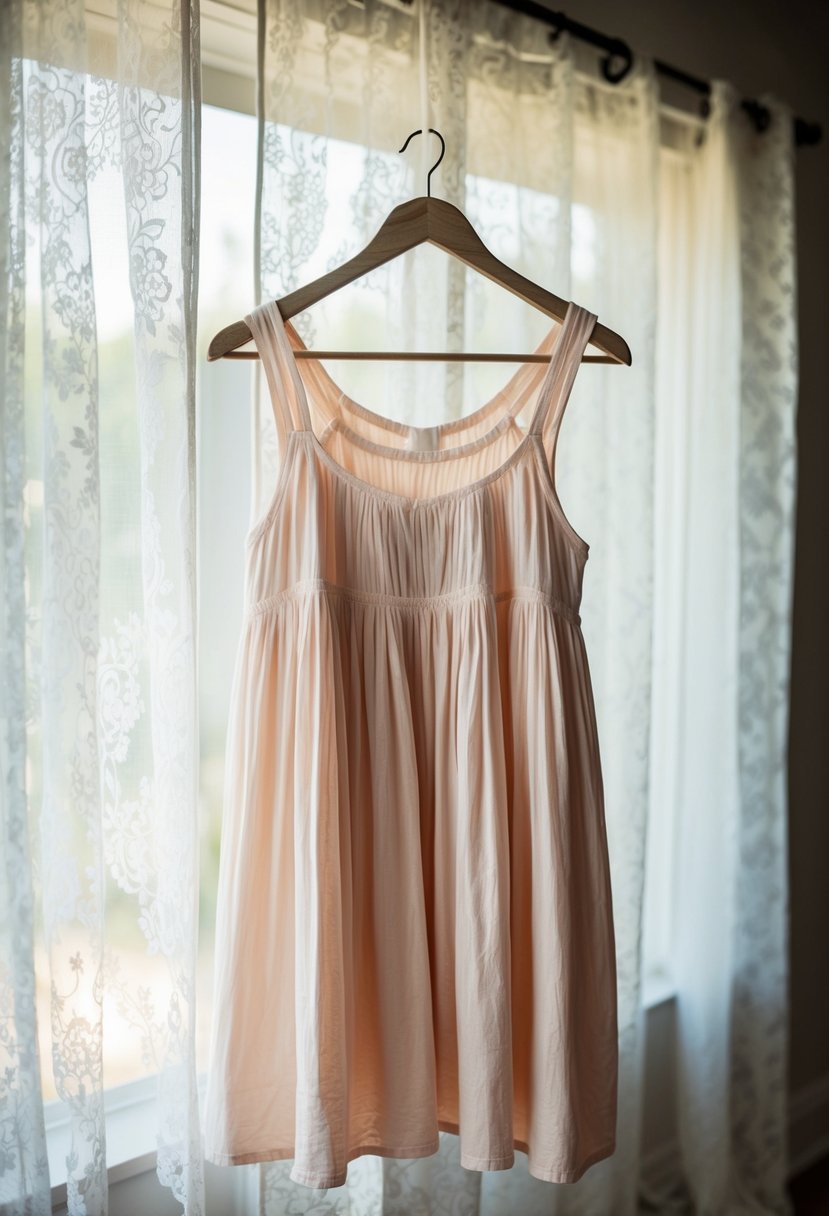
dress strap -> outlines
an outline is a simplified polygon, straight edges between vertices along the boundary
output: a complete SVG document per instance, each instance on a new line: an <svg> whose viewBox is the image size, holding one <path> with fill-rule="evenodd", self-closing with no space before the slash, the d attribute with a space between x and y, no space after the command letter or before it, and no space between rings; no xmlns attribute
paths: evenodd
<svg viewBox="0 0 829 1216"><path fill-rule="evenodd" d="M244 318L250 329L266 375L277 429L282 440L291 430L312 430L310 412L304 385L301 379L294 354L285 331L285 323L276 301L266 301L255 308Z"/></svg>
<svg viewBox="0 0 829 1216"><path fill-rule="evenodd" d="M541 435L546 447L549 436L555 437L581 363L583 354L595 327L597 315L571 301L559 333L559 338L551 359L551 365L545 378L533 416L528 431Z"/></svg>

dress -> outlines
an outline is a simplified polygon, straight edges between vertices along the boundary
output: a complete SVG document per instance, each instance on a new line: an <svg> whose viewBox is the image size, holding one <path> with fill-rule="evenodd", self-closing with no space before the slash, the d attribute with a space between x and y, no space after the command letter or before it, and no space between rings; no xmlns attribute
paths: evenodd
<svg viewBox="0 0 829 1216"><path fill-rule="evenodd" d="M440 1129L460 1135L460 1165L473 1170L507 1170L521 1149L533 1177L569 1183L615 1150L618 1057L615 940L598 731L579 607L589 546L568 524L553 486L555 448L561 417L597 317L574 303L536 349L553 352L549 364L525 364L487 405L442 427L411 429L347 399L319 364L294 358L299 336L270 301L246 316L267 376L282 456L271 505L246 538L245 616L235 663L228 723L204 1146L205 1159L223 1165L292 1158L291 1180L316 1189L345 1184L348 1162L365 1153L413 1159L437 1152ZM526 429L517 424L518 403L532 410Z"/></svg>

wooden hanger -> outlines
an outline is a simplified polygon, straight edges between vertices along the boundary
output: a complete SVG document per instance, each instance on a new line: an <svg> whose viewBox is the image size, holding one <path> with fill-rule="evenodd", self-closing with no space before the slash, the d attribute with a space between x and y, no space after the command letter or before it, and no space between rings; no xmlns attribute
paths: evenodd
<svg viewBox="0 0 829 1216"><path fill-rule="evenodd" d="M284 321L342 287L388 261L427 241L456 256L465 263L548 315L563 321L568 307L568 302L525 277L495 257L485 246L470 222L458 208L444 200L431 197L429 179L445 153L445 141L437 130L429 128L442 142L441 154L427 175L427 196L417 197L395 207L388 215L375 235L364 249L346 262L276 301ZM423 360L549 362L550 354L360 351L317 350L304 348L293 351L296 358L392 359ZM253 336L246 322L242 319L220 330L209 343L208 361L220 358L258 358L258 350L239 351ZM631 364L631 351L620 335L597 322L588 345L597 348L603 354L582 356L585 362ZM422 132L420 128L408 136L400 152L404 151L413 136Z"/></svg>

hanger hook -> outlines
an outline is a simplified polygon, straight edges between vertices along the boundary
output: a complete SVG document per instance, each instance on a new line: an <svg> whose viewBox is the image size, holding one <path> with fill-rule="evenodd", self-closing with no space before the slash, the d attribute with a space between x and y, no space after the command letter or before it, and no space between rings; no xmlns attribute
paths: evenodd
<svg viewBox="0 0 829 1216"><path fill-rule="evenodd" d="M445 150L445 142L440 132L433 128L428 128L429 132L436 134L440 140L442 145L440 155L427 174L427 197L431 197L430 190L430 181L431 175L439 165L443 157ZM416 135L422 133L422 128L410 133L403 145L399 150L400 153L404 152L411 139Z"/></svg>

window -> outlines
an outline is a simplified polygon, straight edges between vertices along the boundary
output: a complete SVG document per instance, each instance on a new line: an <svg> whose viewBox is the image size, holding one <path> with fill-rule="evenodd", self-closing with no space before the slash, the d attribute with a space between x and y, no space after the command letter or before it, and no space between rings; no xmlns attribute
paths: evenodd
<svg viewBox="0 0 829 1216"><path fill-rule="evenodd" d="M254 97L256 16L254 0L202 0L203 89L201 243L197 379L201 762L200 942L197 1003L197 1068L204 1084L212 1006L213 931L222 807L226 713L242 613L243 541L249 525L251 361L229 360L206 364L207 342L220 327L249 310L254 298L253 265L256 132ZM90 183L91 224L100 345L102 443L112 452L128 453L135 441L131 346L132 323L120 174L110 168ZM132 1161L134 1170L144 1169L154 1153L153 1059L142 1057L136 1025L147 1011L117 1004L108 991L103 1041L109 1165ZM668 764L652 773L653 826L649 840L645 1004L652 1004L671 993L665 962L669 956L673 829ZM130 531L138 492L134 459L102 466L102 513L109 551L120 553L119 577L103 589L102 622L119 619L118 644L130 647L129 618L120 610L118 596L135 576L139 557ZM37 996L44 1098L53 1102L48 1112L50 1159L55 1183L61 1182L65 1114L56 1094L51 1066L49 968L44 954L41 909L37 906ZM132 993L141 985L151 992L154 966L135 921L134 901L107 883L107 938L118 951L122 972ZM670 205L670 193L681 187L682 153L666 149L664 228L661 255L668 276L687 252ZM573 225L575 279L589 278L594 235L590 212L576 207ZM473 403L501 385L503 368L471 364L465 383ZM87 0L90 31L104 43L112 39L116 0ZM337 377L359 399L371 404L372 369L354 363ZM666 647L655 653L658 674L655 696L669 712L669 637L663 628ZM33 476L26 487L30 523L42 508L42 484ZM38 267L31 265L27 276L30 308L37 309ZM343 141L335 147L343 175L357 170ZM39 350L26 353L31 378L39 364ZM666 517L657 543L663 546L671 523ZM669 451L670 434L662 432L663 452ZM352 305L360 282L348 287ZM654 746L654 755L666 760L663 747ZM655 730L666 717L655 711ZM38 391L32 378L26 391ZM539 317L539 338L546 321ZM35 437L28 451L39 450Z"/></svg>
<svg viewBox="0 0 829 1216"><path fill-rule="evenodd" d="M198 485L200 655L199 659L200 773L202 844L200 859L200 923L197 1066L200 1073L206 1067L212 996L210 989L221 820L227 711L235 652L242 625L244 539L249 527L251 360L223 360L207 363L207 343L220 328L249 311L254 296L253 217L256 176L256 121L249 115L205 104L203 110L202 192L197 379L197 410L199 422Z"/></svg>

